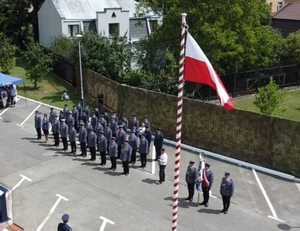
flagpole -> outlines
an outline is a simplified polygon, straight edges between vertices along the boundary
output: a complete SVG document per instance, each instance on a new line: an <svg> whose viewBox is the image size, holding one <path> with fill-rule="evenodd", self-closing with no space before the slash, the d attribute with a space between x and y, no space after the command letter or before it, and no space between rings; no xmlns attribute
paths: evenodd
<svg viewBox="0 0 300 231"><path fill-rule="evenodd" d="M179 70L178 93L177 108L176 141L175 165L174 172L173 194L172 217L172 231L177 231L178 215L178 204L179 192L180 170L181 145L182 123L183 100L184 80L184 64L185 54L186 32L186 20L187 14L182 12L181 17L182 15L181 36L180 53Z"/></svg>

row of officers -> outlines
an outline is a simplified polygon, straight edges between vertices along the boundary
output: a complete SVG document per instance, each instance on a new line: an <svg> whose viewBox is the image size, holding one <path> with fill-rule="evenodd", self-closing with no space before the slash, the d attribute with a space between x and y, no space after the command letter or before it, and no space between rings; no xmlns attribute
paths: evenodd
<svg viewBox="0 0 300 231"><path fill-rule="evenodd" d="M41 139L43 132L46 142L48 142L49 131L52 130L54 141L54 146L59 147L61 140L63 145L63 150L67 152L70 143L72 153L76 156L76 142L79 141L81 153L80 156L86 157L88 148L91 156L90 160L96 160L96 153L99 152L101 159L101 165L106 165L107 154L110 157L112 170L116 170L116 162L118 158L122 161L125 176L129 174L129 163L135 164L137 157L137 151L140 155L141 167L145 168L147 164L147 157L149 153L153 134L154 136L154 144L156 152L155 160L158 160L160 157L164 139L162 132L158 128L154 134L151 131L149 119L145 119L141 124L135 115L129 122L126 117L118 118L116 114L101 113L96 109L92 115L78 107L74 107L73 111L69 111L66 105L63 110L58 113L51 107L49 115L47 113L43 114L37 110L35 113L35 127L37 134L37 139Z"/></svg>

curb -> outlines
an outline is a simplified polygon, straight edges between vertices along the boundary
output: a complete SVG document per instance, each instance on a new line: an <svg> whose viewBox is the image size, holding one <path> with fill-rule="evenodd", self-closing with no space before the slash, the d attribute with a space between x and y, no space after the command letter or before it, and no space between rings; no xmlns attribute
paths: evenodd
<svg viewBox="0 0 300 231"><path fill-rule="evenodd" d="M239 160L229 157L228 157L215 153L202 149L191 146L190 145L182 144L182 148L185 150L195 153L202 153L206 156L215 159L230 163L239 166L244 167L250 169L254 169L260 172L265 173L269 175L275 176L286 180L295 182L300 183L300 178L295 177L295 176L278 171L259 166L251 163ZM165 138L164 143L170 146L176 147L176 142L166 139Z"/></svg>

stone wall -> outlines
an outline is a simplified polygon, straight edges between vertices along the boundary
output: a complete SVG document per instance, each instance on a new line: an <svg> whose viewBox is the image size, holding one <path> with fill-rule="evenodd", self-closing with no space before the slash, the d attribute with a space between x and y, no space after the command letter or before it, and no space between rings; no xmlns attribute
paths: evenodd
<svg viewBox="0 0 300 231"><path fill-rule="evenodd" d="M239 159L296 175L300 177L300 123L286 120L268 117L249 112L236 110L232 112L228 112L219 106L208 104L196 100L188 99L184 99L183 137L183 142L189 144ZM104 104L112 110L129 117L134 113L141 119L148 117L151 122L153 127L160 127L168 138L174 139L175 135L176 107L177 98L173 96L119 84L100 75L91 71L87 71L84 78L85 80L86 91L89 97L93 100L99 95L103 94L104 98Z"/></svg>

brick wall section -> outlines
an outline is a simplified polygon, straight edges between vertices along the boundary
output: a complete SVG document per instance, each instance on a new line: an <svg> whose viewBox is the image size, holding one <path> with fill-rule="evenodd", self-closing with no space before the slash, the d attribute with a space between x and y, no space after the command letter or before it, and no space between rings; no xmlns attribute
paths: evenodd
<svg viewBox="0 0 300 231"><path fill-rule="evenodd" d="M235 110L229 113L219 106L203 103L197 100L185 99L184 104L183 135L183 142L189 144L229 156L252 163L261 165L285 172L300 176L300 123L291 121L268 117L249 112ZM177 98L173 96L119 84L98 74L88 70L84 76L86 91L89 98L94 101L98 95L104 94L104 102L107 107L129 117L134 113L141 119L148 117L151 122L153 127L159 127L163 130L165 135L173 139L175 135L176 104Z"/></svg>

